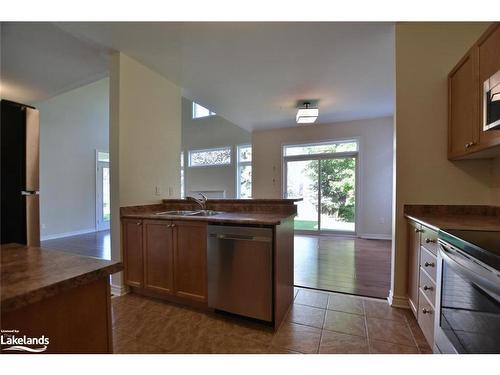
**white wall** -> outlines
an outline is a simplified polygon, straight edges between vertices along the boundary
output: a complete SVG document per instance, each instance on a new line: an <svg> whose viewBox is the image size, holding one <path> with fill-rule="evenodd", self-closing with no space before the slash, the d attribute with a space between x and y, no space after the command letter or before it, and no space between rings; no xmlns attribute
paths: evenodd
<svg viewBox="0 0 500 375"><path fill-rule="evenodd" d="M298 126L281 129L257 131L252 134L253 156L253 198L282 198L282 144L317 142L329 140L350 138L354 137L360 140L359 162L358 201L358 235L370 237L389 237L391 233L392 187L393 170L393 117L380 118L329 124Z"/></svg>
<svg viewBox="0 0 500 375"><path fill-rule="evenodd" d="M251 134L245 130L219 116L213 116L195 119L192 118L192 101L182 98L182 147L185 159L184 163L185 167L185 191L186 195L193 195L193 192L200 191L226 191L226 198L235 198L236 194L235 188L236 174L236 146L240 144L251 144ZM233 146L233 160L232 164L227 166L207 167L196 167L192 168L188 167L188 150L214 148L224 146Z"/></svg>
<svg viewBox="0 0 500 375"><path fill-rule="evenodd" d="M73 90L36 104L40 112L40 181L41 233L42 239L75 233L95 230L95 149L108 151L109 117L109 79L106 78L93 83Z"/></svg>
<svg viewBox="0 0 500 375"><path fill-rule="evenodd" d="M181 136L181 92L180 88L162 76L122 53L116 53L111 56L110 75L110 156L111 200L112 259L118 260L122 259L121 252L119 207L124 206L156 203L165 198L180 198L180 166ZM122 285L121 275L113 275L113 285ZM160 193L156 195L156 187L160 188Z"/></svg>

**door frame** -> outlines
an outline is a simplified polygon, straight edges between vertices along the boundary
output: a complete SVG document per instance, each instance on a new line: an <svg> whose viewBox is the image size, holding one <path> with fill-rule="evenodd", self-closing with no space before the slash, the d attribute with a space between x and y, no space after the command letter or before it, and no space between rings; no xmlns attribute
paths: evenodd
<svg viewBox="0 0 500 375"><path fill-rule="evenodd" d="M355 229L353 232L347 231L340 231L328 229L321 229L321 188L318 188L318 230L295 230L296 233L310 235L341 235L356 236L359 230L359 168L359 153L360 143L359 139L348 138L357 141L359 151L332 153L310 154L289 156L285 156L282 151L283 169L283 173L282 194L283 198L287 198L287 189L288 167L287 162L292 161L307 161L318 160L318 166L319 170L318 177L318 187L321 187L321 160L336 159L347 158L347 157L355 159ZM309 142L302 145L306 146L316 143ZM339 140L331 140L332 143L341 141ZM284 150L284 147L290 145L283 145L282 150ZM323 141L318 143L328 143ZM295 143L292 145L301 145Z"/></svg>
<svg viewBox="0 0 500 375"><path fill-rule="evenodd" d="M102 209L103 203L103 199L99 197L99 192L101 188L100 186L99 169L103 164L107 164L108 169L110 166L109 160L108 162L103 162L99 161L98 156L99 152L104 153L108 153L109 156L109 152L101 149L95 149L95 227L96 231L100 231L110 229L110 221L105 224L100 221L101 217L100 212Z"/></svg>

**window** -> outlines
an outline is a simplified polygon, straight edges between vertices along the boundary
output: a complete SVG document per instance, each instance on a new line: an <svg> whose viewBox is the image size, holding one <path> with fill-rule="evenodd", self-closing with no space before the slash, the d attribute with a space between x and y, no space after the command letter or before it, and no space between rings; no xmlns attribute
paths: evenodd
<svg viewBox="0 0 500 375"><path fill-rule="evenodd" d="M216 115L216 113L211 111L208 109L202 106L197 103L193 102L192 105L192 118L195 119L212 116Z"/></svg>
<svg viewBox="0 0 500 375"><path fill-rule="evenodd" d="M181 165L180 171L181 177L180 175L181 181L181 198L184 198L185 196L185 180L184 161L184 153L185 152L181 151L180 156L180 167Z"/></svg>
<svg viewBox="0 0 500 375"><path fill-rule="evenodd" d="M189 167L205 167L212 166L231 165L231 147L224 147L211 149L199 150L193 150L189 151Z"/></svg>
<svg viewBox="0 0 500 375"><path fill-rule="evenodd" d="M313 144L297 145L284 146L284 156L308 155L313 154L326 154L333 153L352 152L356 152L358 149L358 144L356 140L348 140L344 141L340 141L320 143Z"/></svg>
<svg viewBox="0 0 500 375"><path fill-rule="evenodd" d="M251 198L252 188L252 149L251 145L239 145L237 148L237 198L246 199Z"/></svg>

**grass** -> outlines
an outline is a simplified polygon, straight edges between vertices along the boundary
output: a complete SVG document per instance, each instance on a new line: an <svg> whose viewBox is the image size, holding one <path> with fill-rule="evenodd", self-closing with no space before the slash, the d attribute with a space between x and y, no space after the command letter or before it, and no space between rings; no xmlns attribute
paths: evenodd
<svg viewBox="0 0 500 375"><path fill-rule="evenodd" d="M317 221L303 220L295 220L294 225L294 229L297 230L317 230L318 228L318 223Z"/></svg>

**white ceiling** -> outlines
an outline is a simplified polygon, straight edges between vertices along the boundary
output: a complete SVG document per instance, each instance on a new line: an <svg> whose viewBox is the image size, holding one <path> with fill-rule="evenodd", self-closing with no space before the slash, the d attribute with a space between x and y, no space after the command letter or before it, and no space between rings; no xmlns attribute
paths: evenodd
<svg viewBox="0 0 500 375"><path fill-rule="evenodd" d="M394 30L392 23L62 23L60 27L74 34L113 49L119 50L143 63L182 87L184 96L197 101L240 126L249 130L278 127L295 126L296 101L300 99L318 99L320 111L319 123L392 115L394 108Z"/></svg>
<svg viewBox="0 0 500 375"><path fill-rule="evenodd" d="M1 26L1 86L3 98L27 104L33 104L72 89L94 81L108 75L108 50L100 46L80 40L50 23L17 23L3 22Z"/></svg>
<svg viewBox="0 0 500 375"><path fill-rule="evenodd" d="M25 102L33 102L95 79L107 65L106 50L119 50L165 76L183 89L183 95L200 103L247 130L295 126L296 101L300 99L319 99L320 115L318 121L322 123L391 115L394 109L394 32L392 23L153 23L101 22L97 23L56 23L57 27L50 24L5 24L2 30L2 53L2 71L7 79L7 90L11 81L21 94L23 88L28 88ZM65 35L59 28L70 33Z"/></svg>

